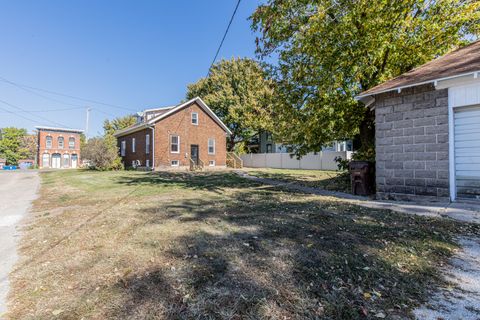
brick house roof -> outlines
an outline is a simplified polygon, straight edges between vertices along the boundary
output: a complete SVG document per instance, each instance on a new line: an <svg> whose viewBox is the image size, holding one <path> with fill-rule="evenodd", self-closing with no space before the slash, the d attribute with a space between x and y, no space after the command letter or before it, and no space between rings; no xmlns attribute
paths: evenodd
<svg viewBox="0 0 480 320"><path fill-rule="evenodd" d="M174 107L165 108L167 112L164 112L157 114L151 119L145 122L138 123L125 129L117 131L114 134L115 137L119 137L133 132L138 131L150 126L176 112L181 109L185 108L193 103L197 103L206 113L210 115L215 122L228 134L233 134L229 129L215 114L203 101L200 97L196 97L184 103L178 105Z"/></svg>
<svg viewBox="0 0 480 320"><path fill-rule="evenodd" d="M363 92L355 98L359 99L384 92L386 92L428 83L432 83L436 81L477 72L480 72L480 41L476 41L472 43L431 61L412 70Z"/></svg>

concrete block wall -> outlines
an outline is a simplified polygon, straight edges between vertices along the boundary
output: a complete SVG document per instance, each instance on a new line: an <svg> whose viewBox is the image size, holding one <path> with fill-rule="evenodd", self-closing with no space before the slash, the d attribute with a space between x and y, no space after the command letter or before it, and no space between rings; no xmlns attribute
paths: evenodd
<svg viewBox="0 0 480 320"><path fill-rule="evenodd" d="M376 117L376 175L377 197L381 199L413 199L422 196L433 196L447 199L449 195L448 130L448 89L437 90L431 85L423 85L398 91L376 95L374 104Z"/></svg>

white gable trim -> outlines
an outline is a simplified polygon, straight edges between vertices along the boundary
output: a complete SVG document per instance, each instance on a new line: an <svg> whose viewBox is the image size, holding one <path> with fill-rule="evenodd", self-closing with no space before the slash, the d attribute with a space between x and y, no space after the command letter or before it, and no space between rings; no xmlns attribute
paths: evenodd
<svg viewBox="0 0 480 320"><path fill-rule="evenodd" d="M200 97L196 97L182 104L181 104L167 112L160 115L148 121L149 124L153 124L159 121L180 110L186 107L195 102L208 114L215 120L220 127L230 135L232 133L228 128L216 115L206 104Z"/></svg>

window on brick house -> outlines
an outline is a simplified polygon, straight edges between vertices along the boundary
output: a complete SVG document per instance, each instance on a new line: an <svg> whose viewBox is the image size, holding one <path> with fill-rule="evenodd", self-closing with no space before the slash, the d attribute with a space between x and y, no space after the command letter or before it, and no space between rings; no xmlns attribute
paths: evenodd
<svg viewBox="0 0 480 320"><path fill-rule="evenodd" d="M51 136L47 136L46 139L46 148L52 148L52 138Z"/></svg>
<svg viewBox="0 0 480 320"><path fill-rule="evenodd" d="M209 139L208 140L208 154L215 154L215 139L211 138Z"/></svg>
<svg viewBox="0 0 480 320"><path fill-rule="evenodd" d="M70 149L74 149L75 147L75 139L74 137L70 137L69 140L69 147Z"/></svg>
<svg viewBox="0 0 480 320"><path fill-rule="evenodd" d="M121 155L122 157L125 156L126 146L126 142L124 139L122 142L121 140L121 145L120 150L121 148Z"/></svg>
<svg viewBox="0 0 480 320"><path fill-rule="evenodd" d="M150 148L150 136L151 135L147 134L146 135L145 142L146 140L145 147L145 153L148 154L149 154Z"/></svg>
<svg viewBox="0 0 480 320"><path fill-rule="evenodd" d="M180 147L179 143L180 141L180 137L177 135L171 135L170 140L171 153L180 153Z"/></svg>
<svg viewBox="0 0 480 320"><path fill-rule="evenodd" d="M58 137L58 147L59 149L63 149L64 147L64 138L62 137Z"/></svg>
<svg viewBox="0 0 480 320"><path fill-rule="evenodd" d="M135 138L132 138L132 153L135 153L136 151L136 142Z"/></svg>
<svg viewBox="0 0 480 320"><path fill-rule="evenodd" d="M198 125L198 113L196 112L192 112L191 117L191 123L194 125Z"/></svg>

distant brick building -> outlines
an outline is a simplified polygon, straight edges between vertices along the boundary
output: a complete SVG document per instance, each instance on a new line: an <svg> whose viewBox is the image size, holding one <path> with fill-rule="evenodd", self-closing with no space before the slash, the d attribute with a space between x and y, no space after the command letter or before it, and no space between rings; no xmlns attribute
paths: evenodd
<svg viewBox="0 0 480 320"><path fill-rule="evenodd" d="M38 134L38 139L37 143L38 147L37 159L39 168L77 168L80 164L80 134L84 132L82 130L61 128L43 127L37 126Z"/></svg>
<svg viewBox="0 0 480 320"><path fill-rule="evenodd" d="M226 166L226 136L231 133L225 125L200 98L195 98L177 106L146 110L138 115L137 124L115 133L123 162L126 167L137 166L156 168L188 167L192 161L197 165L213 168Z"/></svg>

